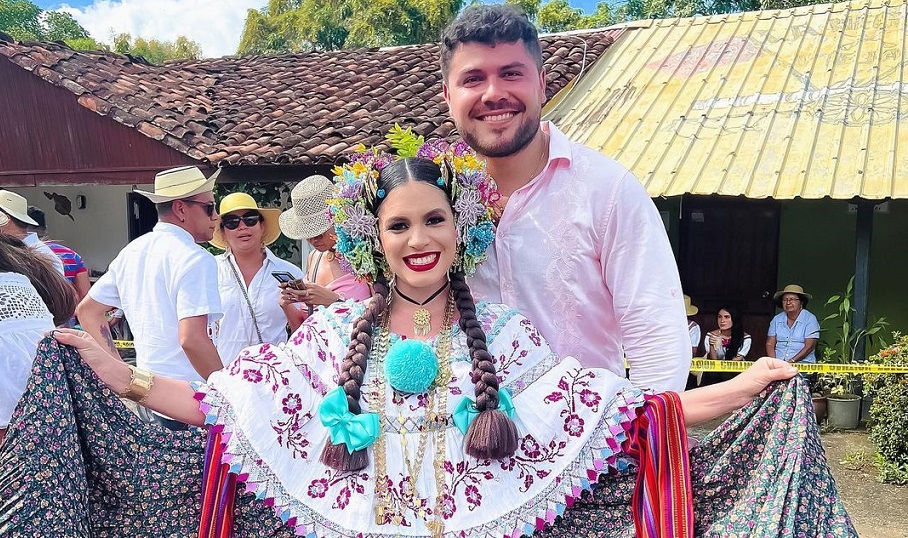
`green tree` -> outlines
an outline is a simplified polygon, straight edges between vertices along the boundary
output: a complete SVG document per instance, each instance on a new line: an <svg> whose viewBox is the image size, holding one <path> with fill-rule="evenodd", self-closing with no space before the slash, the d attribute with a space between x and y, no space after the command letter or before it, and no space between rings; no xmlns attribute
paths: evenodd
<svg viewBox="0 0 908 538"><path fill-rule="evenodd" d="M201 57L201 49L199 44L182 35L177 37L174 41L163 41L152 39L137 38L133 39L129 33L120 33L113 36L113 51L120 54L128 54L144 57L149 63L160 64L170 60L197 59Z"/></svg>
<svg viewBox="0 0 908 538"><path fill-rule="evenodd" d="M436 41L442 28L453 18L463 5L463 0L271 0L263 10L249 10L238 50L238 54L265 54L317 50L334 50L342 48L402 45Z"/></svg>
<svg viewBox="0 0 908 538"><path fill-rule="evenodd" d="M40 21L41 9L36 5L26 0L0 0L0 31L5 32L15 39L22 41L36 41L41 39L43 29Z"/></svg>

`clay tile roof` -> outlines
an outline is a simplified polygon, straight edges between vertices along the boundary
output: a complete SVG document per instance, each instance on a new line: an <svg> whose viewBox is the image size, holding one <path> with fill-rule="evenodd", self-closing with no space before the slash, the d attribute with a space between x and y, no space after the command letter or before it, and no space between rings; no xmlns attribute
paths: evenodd
<svg viewBox="0 0 908 538"><path fill-rule="evenodd" d="M50 83L73 92L81 106L111 118L196 159L215 163L270 164L332 164L338 156L359 143L376 144L395 122L429 138L448 136L455 130L441 95L441 79L438 67L439 45L433 44L272 56L226 57L151 65L141 58L104 52L75 51L59 43L19 43L0 33L0 55ZM547 97L551 97L583 69L587 68L621 35L621 28L541 36L548 78Z"/></svg>

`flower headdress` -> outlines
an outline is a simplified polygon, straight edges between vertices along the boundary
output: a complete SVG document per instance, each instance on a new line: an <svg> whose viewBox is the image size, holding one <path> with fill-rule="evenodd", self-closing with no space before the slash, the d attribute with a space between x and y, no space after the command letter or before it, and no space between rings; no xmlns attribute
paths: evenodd
<svg viewBox="0 0 908 538"><path fill-rule="evenodd" d="M484 162L477 159L475 153L461 140L450 145L445 139L424 143L423 137L414 135L411 129L404 130L396 126L387 137L398 154L394 155L359 146L347 164L335 167L335 198L327 200L338 237L336 249L342 264L359 279L373 280L380 273L390 276L390 270L380 248L377 222L376 205L386 194L377 184L379 172L396 159L418 157L434 161L442 169L442 176L438 178L438 186L450 194L457 236L457 252L452 268L470 275L486 257L486 250L494 238L492 205L500 198L492 180L486 171Z"/></svg>

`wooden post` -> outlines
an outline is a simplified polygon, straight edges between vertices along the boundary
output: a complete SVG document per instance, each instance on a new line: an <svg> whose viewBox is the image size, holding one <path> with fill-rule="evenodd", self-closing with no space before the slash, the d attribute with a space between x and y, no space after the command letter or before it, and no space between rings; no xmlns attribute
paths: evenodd
<svg viewBox="0 0 908 538"><path fill-rule="evenodd" d="M853 304L855 311L852 330L861 330L867 326L869 297L870 256L874 211L875 202L858 198L857 205L856 240L855 245L855 274ZM855 351L855 360L865 360L865 342L862 338Z"/></svg>

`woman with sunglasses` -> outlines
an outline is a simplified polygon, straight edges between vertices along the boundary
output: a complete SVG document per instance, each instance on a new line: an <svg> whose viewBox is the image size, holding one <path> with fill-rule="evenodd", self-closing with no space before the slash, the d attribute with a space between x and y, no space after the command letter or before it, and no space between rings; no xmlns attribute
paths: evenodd
<svg viewBox="0 0 908 538"><path fill-rule="evenodd" d="M217 256L219 288L224 314L221 322L217 347L220 356L225 363L237 357L243 348L262 343L281 343L287 340L286 328L292 307L282 309L279 304L280 288L271 273L280 271L292 274L294 278L302 278L302 271L294 265L275 256L267 246L274 242L280 235L278 223L279 209L261 209L252 197L245 193L238 192L227 195L220 203L220 221L210 242L213 246L227 251Z"/></svg>

